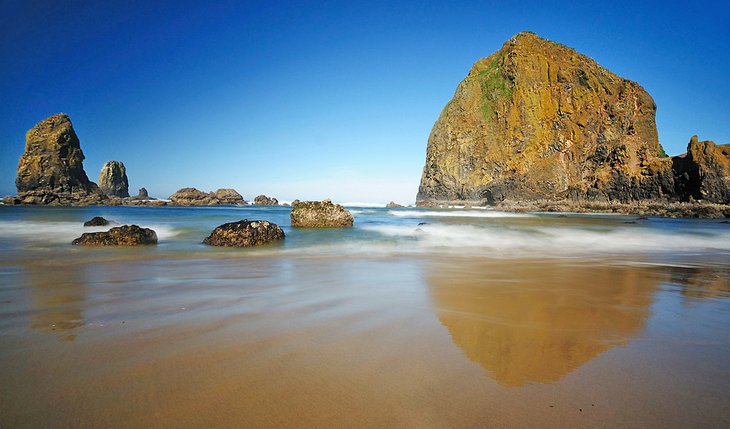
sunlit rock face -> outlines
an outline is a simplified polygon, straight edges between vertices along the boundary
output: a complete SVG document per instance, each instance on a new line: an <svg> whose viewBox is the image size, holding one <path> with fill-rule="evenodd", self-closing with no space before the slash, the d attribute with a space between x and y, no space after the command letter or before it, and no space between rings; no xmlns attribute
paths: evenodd
<svg viewBox="0 0 730 429"><path fill-rule="evenodd" d="M17 202L25 204L53 204L57 205L78 204L93 204L101 202L104 197L96 185L88 179L83 167L84 155L80 147L80 143L67 114L55 114L40 122L27 132L25 150L19 161L16 180L16 186L18 191Z"/></svg>
<svg viewBox="0 0 730 429"><path fill-rule="evenodd" d="M612 73L590 58L564 45L546 40L532 33L522 32L506 42L500 50L474 64L467 77L459 84L453 97L445 107L430 134L425 165L417 198L421 206L433 201L474 201L490 203L537 199L583 199L605 201L628 201L649 198L657 199L673 192L671 165L658 141L655 119L656 106L651 96L638 84Z"/></svg>
<svg viewBox="0 0 730 429"><path fill-rule="evenodd" d="M121 161L109 161L105 163L100 172L99 179L99 187L107 196L129 197L128 186L128 179L126 173L126 169L124 165Z"/></svg>
<svg viewBox="0 0 730 429"><path fill-rule="evenodd" d="M634 268L554 265L550 263L531 263L523 261L513 266L475 265L472 271L437 269L427 277L434 311L451 336L453 343L461 349L464 355L484 368L489 376L503 386L520 386L532 383L549 383L558 381L577 368L613 347L625 345L643 330L658 278L652 271Z"/></svg>

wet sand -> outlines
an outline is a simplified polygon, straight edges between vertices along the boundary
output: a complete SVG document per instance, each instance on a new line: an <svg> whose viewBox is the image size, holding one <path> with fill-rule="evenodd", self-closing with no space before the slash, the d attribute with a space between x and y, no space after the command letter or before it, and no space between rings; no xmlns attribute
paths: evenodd
<svg viewBox="0 0 730 429"><path fill-rule="evenodd" d="M0 315L0 427L149 427L389 427L440 428L528 427L728 427L730 423L728 358L729 354L730 289L728 268L722 264L686 268L636 263L627 260L513 259L454 257L411 257L370 258L269 256L185 258L83 258L71 256L16 261L1 266Z"/></svg>

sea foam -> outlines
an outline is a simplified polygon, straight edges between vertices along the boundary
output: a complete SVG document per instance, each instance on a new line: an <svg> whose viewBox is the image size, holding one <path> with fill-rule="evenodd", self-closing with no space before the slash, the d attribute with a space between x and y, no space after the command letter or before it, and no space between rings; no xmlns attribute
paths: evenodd
<svg viewBox="0 0 730 429"><path fill-rule="evenodd" d="M636 254L705 253L730 252L730 230L710 234L702 233L665 231L646 228L628 228L596 229L549 226L516 227L507 225L491 226L427 224L419 226L403 225L367 225L362 228L399 242L399 248L407 253L411 247L412 251L492 256L577 256L611 254L632 255Z"/></svg>
<svg viewBox="0 0 730 429"><path fill-rule="evenodd" d="M39 243L43 242L50 243L69 243L82 234L88 232L95 232L106 231L113 227L122 225L125 223L116 223L105 226L91 227L84 227L81 222L59 221L2 221L0 224L0 237L5 238L17 239L25 241ZM179 232L176 228L169 225L157 224L141 224L140 227L153 229L156 233L159 240L168 240L174 238ZM127 222L127 224L132 224L137 222Z"/></svg>

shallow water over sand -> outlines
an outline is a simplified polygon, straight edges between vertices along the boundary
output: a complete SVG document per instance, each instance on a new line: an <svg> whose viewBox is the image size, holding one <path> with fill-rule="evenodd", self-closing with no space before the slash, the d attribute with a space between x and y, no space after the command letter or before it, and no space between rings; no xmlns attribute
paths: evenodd
<svg viewBox="0 0 730 429"><path fill-rule="evenodd" d="M286 208L152 209L128 208L2 208L0 217L0 427L560 427L727 427L730 421L727 404L730 306L730 226L714 221L680 221L613 216L503 215L494 212L358 209L353 230L306 231L289 229ZM82 229L79 222L96 215L156 228L161 239L158 247L139 249L88 249L67 245ZM288 237L283 245L254 250L214 249L198 244L215 225L240 218L264 218L282 224ZM21 230L34 227L38 236Z"/></svg>

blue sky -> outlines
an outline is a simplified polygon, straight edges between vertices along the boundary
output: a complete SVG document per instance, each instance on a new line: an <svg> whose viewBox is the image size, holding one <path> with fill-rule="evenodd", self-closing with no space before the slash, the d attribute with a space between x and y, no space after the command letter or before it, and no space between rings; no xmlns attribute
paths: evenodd
<svg viewBox="0 0 730 429"><path fill-rule="evenodd" d="M15 169L24 148L24 135L35 123L56 112L69 113L84 150L86 172L94 182L104 161L119 160L126 164L132 193L144 185L153 196L166 197L180 187L193 186L205 191L233 186L248 199L263 193L283 200L332 198L339 201L414 202L423 165L428 135L442 108L475 61L492 53L517 32L527 30L577 49L619 75L639 82L655 98L660 142L670 155L682 153L692 134L724 144L730 142L730 2L578 2L394 2L279 2L172 2L0 1L0 195L14 194Z"/></svg>

